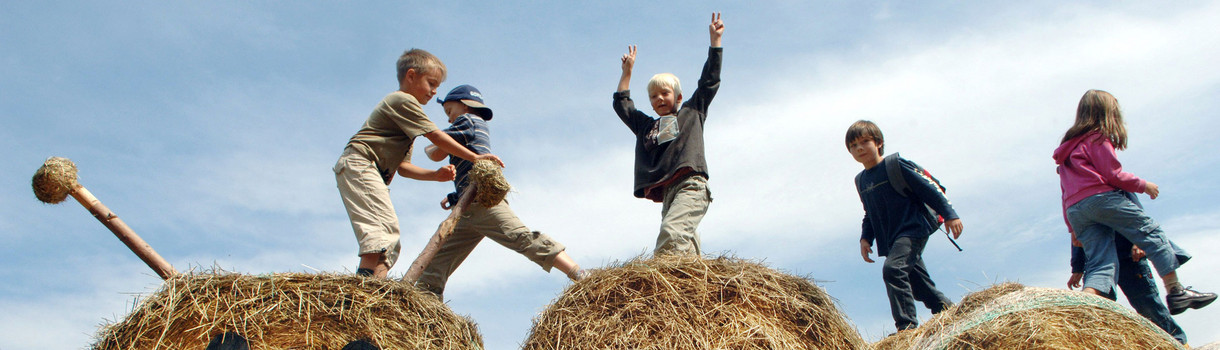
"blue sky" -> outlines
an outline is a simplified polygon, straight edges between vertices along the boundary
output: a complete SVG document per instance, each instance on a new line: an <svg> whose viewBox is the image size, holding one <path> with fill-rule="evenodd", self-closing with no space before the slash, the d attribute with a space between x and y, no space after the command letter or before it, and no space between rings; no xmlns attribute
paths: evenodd
<svg viewBox="0 0 1220 350"><path fill-rule="evenodd" d="M816 279L840 304L867 341L875 341L893 331L878 264L864 264L856 248L862 210L850 182L859 169L841 142L848 124L861 118L876 121L886 133L887 149L917 161L940 177L965 224L961 253L939 237L931 240L924 258L941 289L954 299L1001 280L1063 288L1068 276L1068 252L1051 152L1072 120L1077 100L1090 87L1111 91L1122 103L1130 132L1129 150L1118 153L1127 170L1161 185L1162 197L1144 203L1172 238L1197 256L1179 271L1183 282L1207 291L1220 291L1220 260L1207 253L1220 250L1220 207L1214 205L1220 186L1210 179L1220 167L1211 139L1220 127L1215 96L1220 92L1220 4L1213 2L891 2L580 2L310 3L142 1L125 3L40 1L6 3L0 15L0 147L4 149L0 177L0 334L0 349L86 348L99 325L126 315L137 295L155 291L161 281L78 204L42 205L32 195L28 179L48 156L69 157L79 166L81 182L181 271L221 268L242 273L355 270L356 246L329 168L380 97L395 89L393 61L405 48L422 47L441 57L450 70L440 93L460 84L475 84L495 111L492 149L506 161L514 210L528 226L554 236L583 267L602 267L652 250L661 206L631 196L632 136L609 108L626 45L640 46L632 88L639 98L649 75L668 71L693 84L705 57L710 12L721 11L726 24L722 88L710 107L705 139L714 201L700 229L705 252L764 261L775 268ZM445 294L453 310L476 319L489 349L514 349L527 335L533 318L569 284L560 272L549 273L493 242L484 242L458 271ZM390 188L401 222L405 257L413 257L446 213L436 205L452 185L398 179ZM1213 307L1177 316L1195 346L1220 341L1220 309ZM431 102L424 109L442 126L441 107ZM417 156L416 164L440 166ZM390 272L401 276L405 262Z"/></svg>

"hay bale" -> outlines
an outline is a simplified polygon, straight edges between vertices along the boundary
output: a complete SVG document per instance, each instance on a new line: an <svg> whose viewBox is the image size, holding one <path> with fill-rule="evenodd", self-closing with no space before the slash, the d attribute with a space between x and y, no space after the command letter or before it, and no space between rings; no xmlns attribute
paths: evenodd
<svg viewBox="0 0 1220 350"><path fill-rule="evenodd" d="M1169 335L1138 314L1110 300L1084 293L1058 289L1026 287L1016 283L1004 283L964 297L960 304L935 316L928 322L916 329L897 333L878 342L874 347L879 350L898 349L1157 349L1182 349L1181 345Z"/></svg>
<svg viewBox="0 0 1220 350"><path fill-rule="evenodd" d="M707 260L695 256L664 255L648 260L638 258L616 267L597 271L570 287L537 318L522 349L865 349L868 345L840 311L831 297L808 279L784 274L757 263L726 257Z"/></svg>
<svg viewBox="0 0 1220 350"><path fill-rule="evenodd" d="M78 185L77 169L74 163L67 158L57 157L50 157L44 163L36 172L32 180L32 185L35 196L44 203L55 204L62 202Z"/></svg>
<svg viewBox="0 0 1220 350"><path fill-rule="evenodd" d="M291 273L257 276L228 273L205 273L201 274L181 274L168 279L160 290L143 300L123 321L103 327L93 346L94 350L135 349L203 349L215 335L233 331L248 339L251 349L340 349L353 340L367 340L385 349L482 349L482 340L473 321L456 315L435 297L408 284L387 280L344 275Z"/></svg>
<svg viewBox="0 0 1220 350"><path fill-rule="evenodd" d="M469 172L470 180L476 183L477 192L474 200L481 205L488 208L492 207L503 201L511 187L503 175L502 169L496 162L489 160L480 160L475 162Z"/></svg>

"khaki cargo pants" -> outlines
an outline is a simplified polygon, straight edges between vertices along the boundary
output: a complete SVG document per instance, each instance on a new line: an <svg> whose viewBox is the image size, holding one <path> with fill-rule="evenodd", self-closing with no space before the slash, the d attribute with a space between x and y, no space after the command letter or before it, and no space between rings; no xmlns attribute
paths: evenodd
<svg viewBox="0 0 1220 350"><path fill-rule="evenodd" d="M420 288L441 295L449 277L481 241L485 237L524 256L549 272L557 255L565 250L565 246L538 231L530 231L515 215L506 201L502 201L490 209L472 201L468 206L456 226L453 233L448 237L432 261L425 269L417 284Z"/></svg>
<svg viewBox="0 0 1220 350"><path fill-rule="evenodd" d="M668 254L684 254L701 255L699 235L696 231L712 200L706 178L701 175L692 175L669 185L665 190L662 212L662 222L653 255Z"/></svg>
<svg viewBox="0 0 1220 350"><path fill-rule="evenodd" d="M335 173L337 185L346 209L359 245L358 256L373 253L384 253L384 262L393 267L401 251L399 222L391 202L389 190L373 162L348 148L339 159L333 169Z"/></svg>

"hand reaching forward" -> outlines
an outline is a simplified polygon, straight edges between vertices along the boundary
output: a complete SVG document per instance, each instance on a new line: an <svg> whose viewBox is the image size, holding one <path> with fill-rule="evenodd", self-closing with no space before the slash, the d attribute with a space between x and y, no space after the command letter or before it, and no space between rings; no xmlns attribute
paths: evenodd
<svg viewBox="0 0 1220 350"><path fill-rule="evenodd" d="M1145 189L1145 193L1149 195L1150 199L1155 200L1159 195L1159 186L1149 181L1146 181Z"/></svg>

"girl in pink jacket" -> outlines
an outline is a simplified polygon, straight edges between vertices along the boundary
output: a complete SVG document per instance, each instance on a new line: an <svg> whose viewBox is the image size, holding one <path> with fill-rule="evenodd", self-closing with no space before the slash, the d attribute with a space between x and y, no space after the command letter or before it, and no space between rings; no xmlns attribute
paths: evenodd
<svg viewBox="0 0 1220 350"><path fill-rule="evenodd" d="M1081 245L1085 251L1084 291L1098 295L1111 292L1115 283L1115 272L1118 260L1114 244L1114 234L1120 234L1146 252L1163 281L1167 293L1166 302L1171 314L1176 315L1190 308L1202 308L1216 299L1216 294L1198 292L1181 284L1176 273L1178 265L1174 250L1159 225L1137 205L1125 196L1122 192L1147 193L1151 199L1156 199L1160 193L1157 185L1124 171L1114 152L1126 148L1127 135L1118 102L1110 93L1098 90L1088 90L1080 100L1074 125L1068 130L1053 155L1061 182L1064 215L1075 244Z"/></svg>

